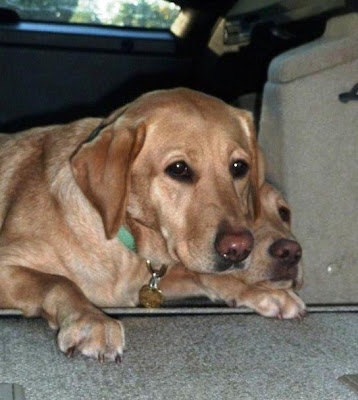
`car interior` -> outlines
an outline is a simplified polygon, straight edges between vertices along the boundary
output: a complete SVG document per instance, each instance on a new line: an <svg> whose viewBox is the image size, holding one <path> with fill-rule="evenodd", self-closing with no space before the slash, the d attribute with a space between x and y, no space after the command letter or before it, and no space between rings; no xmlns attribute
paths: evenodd
<svg viewBox="0 0 358 400"><path fill-rule="evenodd" d="M123 320L129 340L122 364L103 363L81 357L69 360L58 350L53 332L42 319L24 319L18 309L0 309L0 399L53 400L92 399L274 399L356 399L358 394L358 251L357 209L358 135L358 3L354 0L127 0L66 0L54 5L45 0L2 0L0 6L0 132L11 135L31 127L65 123L85 117L102 117L150 90L185 87L215 96L232 105L253 112L259 143L266 157L267 179L283 192L293 211L293 231L303 247L304 286L298 293L307 305L308 315L301 321L264 318L245 308L231 308L205 298L166 301L161 309L129 308L109 308L104 311ZM146 20L142 15L149 5L155 12Z"/></svg>

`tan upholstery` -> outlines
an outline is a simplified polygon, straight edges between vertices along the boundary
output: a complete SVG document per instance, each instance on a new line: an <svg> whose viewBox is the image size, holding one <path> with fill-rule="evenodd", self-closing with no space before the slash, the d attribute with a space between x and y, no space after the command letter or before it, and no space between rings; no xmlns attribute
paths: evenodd
<svg viewBox="0 0 358 400"><path fill-rule="evenodd" d="M358 13L353 13L330 20L323 37L315 41L287 52L274 59L270 65L268 81L265 85L259 139L268 160L268 176L283 189L293 209L294 223L293 229L302 245L304 257L306 284L302 292L304 300L311 303L337 303L358 302L358 100L342 104L337 97L340 93L350 91L358 81Z"/></svg>

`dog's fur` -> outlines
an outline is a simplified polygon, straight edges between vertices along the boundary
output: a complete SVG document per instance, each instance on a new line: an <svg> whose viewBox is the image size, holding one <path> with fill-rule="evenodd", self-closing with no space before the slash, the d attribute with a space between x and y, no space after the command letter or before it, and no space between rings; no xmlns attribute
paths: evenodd
<svg viewBox="0 0 358 400"><path fill-rule="evenodd" d="M100 360L119 360L124 346L124 333L121 324L100 312L95 306L135 306L138 302L138 291L143 284L148 282L150 276L143 258L151 259L154 265L182 263L186 268L200 273L215 272L220 261L213 245L219 228L224 224L233 231L248 230L260 211L258 189L263 171L259 164L254 130L250 115L209 96L185 89L151 92L103 119L88 118L70 124L37 128L0 139L0 307L21 309L26 316L43 315L52 327L59 329L58 342L61 350L70 355L76 350ZM167 165L182 159L195 171L191 182L179 182L166 173ZM114 237L122 223L131 231L137 242L138 254L133 253ZM230 165L237 159L243 159L250 166L248 174L235 181L230 174Z"/></svg>
<svg viewBox="0 0 358 400"><path fill-rule="evenodd" d="M282 219L279 212L283 208L289 211L289 206L278 191L266 182L260 189L261 209L261 216L256 220L253 230L255 241L255 246L247 260L245 269L230 271L221 275L207 274L202 274L187 270L181 265L177 265L171 269L161 282L161 288L166 298L171 299L177 299L188 297L206 296L213 300L224 300L229 306L246 306L265 316L281 318L302 318L305 312L305 306L301 299L294 293L293 289L299 289L303 283L302 261L292 267L294 278L287 278L287 268L279 264L277 260L270 255L269 248L274 242L280 239L294 239L290 229L291 221Z"/></svg>

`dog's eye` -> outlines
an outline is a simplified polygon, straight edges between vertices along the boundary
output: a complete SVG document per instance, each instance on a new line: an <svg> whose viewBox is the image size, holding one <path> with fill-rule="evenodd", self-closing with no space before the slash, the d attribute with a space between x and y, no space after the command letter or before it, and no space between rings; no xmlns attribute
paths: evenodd
<svg viewBox="0 0 358 400"><path fill-rule="evenodd" d="M244 177L247 173L249 169L249 166L247 162L239 159L239 160L234 161L233 163L230 167L230 172L234 179L239 179Z"/></svg>
<svg viewBox="0 0 358 400"><path fill-rule="evenodd" d="M284 206L280 207L278 211L279 211L280 218L285 222L290 223L291 218L291 214L290 210L286 207L282 207Z"/></svg>
<svg viewBox="0 0 358 400"><path fill-rule="evenodd" d="M169 165L165 170L166 173L171 177L177 180L181 181L185 181L189 182L192 181L193 175L193 173L189 166L183 161L178 161Z"/></svg>

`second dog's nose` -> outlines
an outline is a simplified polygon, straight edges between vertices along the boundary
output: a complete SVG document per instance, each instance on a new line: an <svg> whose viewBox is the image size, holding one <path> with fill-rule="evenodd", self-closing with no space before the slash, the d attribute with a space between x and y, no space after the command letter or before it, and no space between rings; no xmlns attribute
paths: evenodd
<svg viewBox="0 0 358 400"><path fill-rule="evenodd" d="M268 250L270 255L275 258L281 261L283 265L292 266L297 265L301 258L302 254L302 249L298 242L292 240L284 239L279 239L270 246Z"/></svg>
<svg viewBox="0 0 358 400"><path fill-rule="evenodd" d="M254 240L253 236L249 230L245 230L238 232L222 232L218 234L216 240L215 244L215 248L217 252L223 259L232 261L233 262L240 262L246 259L252 250L254 244Z"/></svg>

